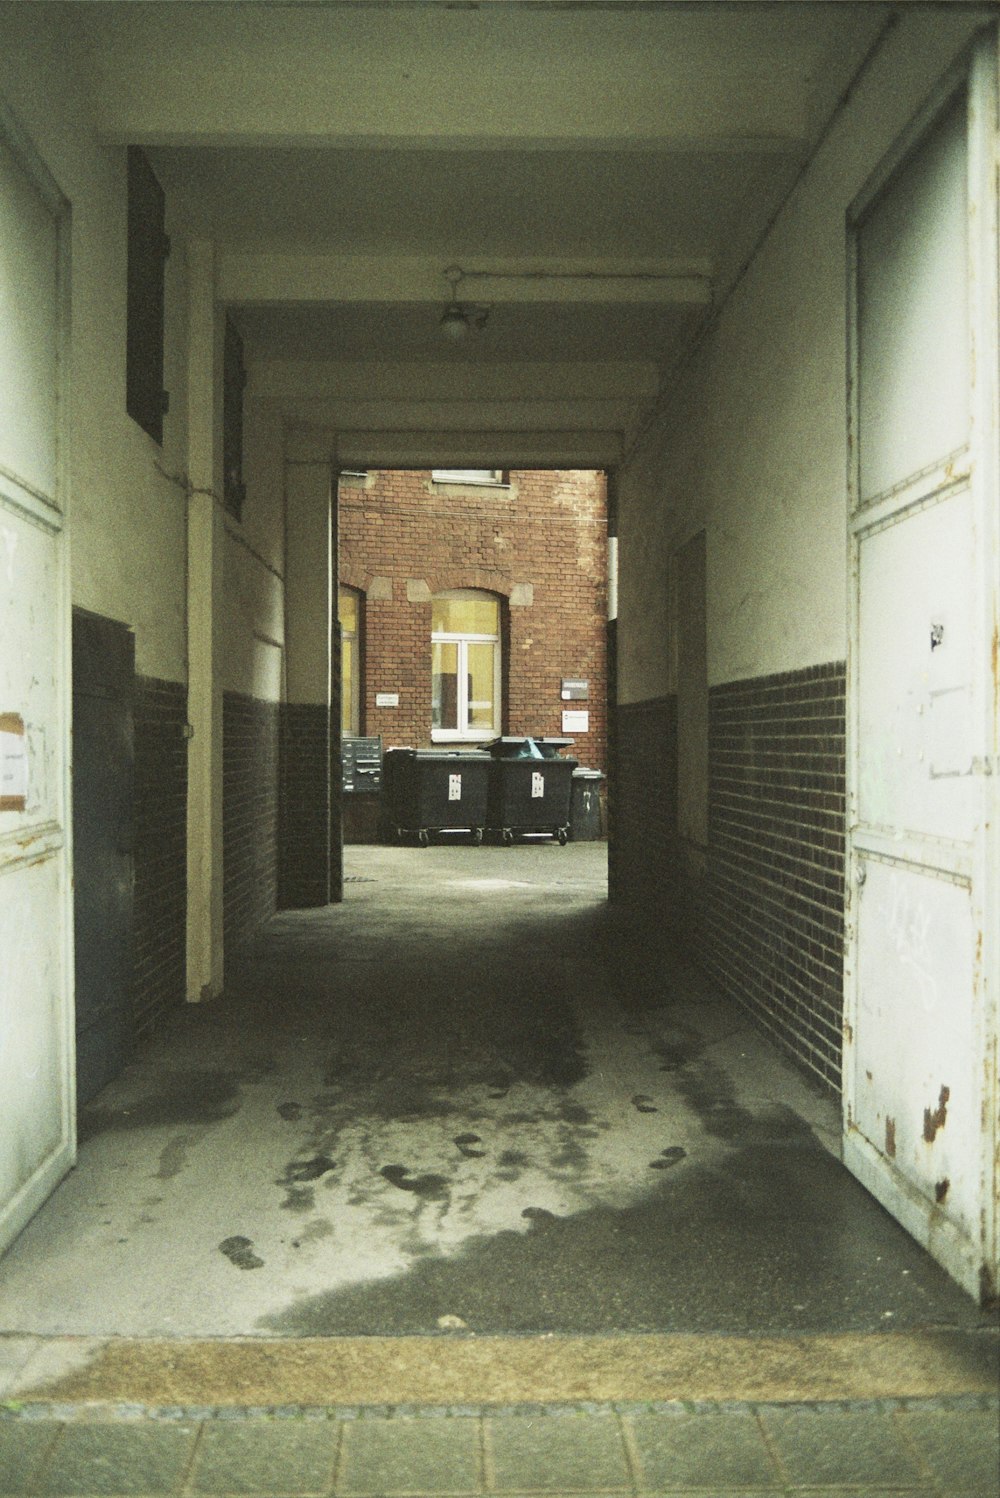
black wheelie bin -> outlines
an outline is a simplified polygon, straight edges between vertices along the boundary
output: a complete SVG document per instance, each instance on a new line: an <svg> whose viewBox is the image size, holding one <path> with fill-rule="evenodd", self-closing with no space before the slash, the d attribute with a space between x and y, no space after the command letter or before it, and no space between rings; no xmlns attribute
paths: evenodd
<svg viewBox="0 0 1000 1498"><path fill-rule="evenodd" d="M534 739L528 737L504 736L486 746L491 758L486 826L500 835L504 845L511 846L516 835L548 834L564 845L568 841L571 779L577 761L561 757L555 749L545 755Z"/></svg>
<svg viewBox="0 0 1000 1498"><path fill-rule="evenodd" d="M491 763L488 756L479 751L445 751L390 748L383 756L382 790L384 823L394 831L400 841L406 833L415 833L422 848L428 846L431 836L441 832L467 831L475 844L481 843L486 819L488 785Z"/></svg>

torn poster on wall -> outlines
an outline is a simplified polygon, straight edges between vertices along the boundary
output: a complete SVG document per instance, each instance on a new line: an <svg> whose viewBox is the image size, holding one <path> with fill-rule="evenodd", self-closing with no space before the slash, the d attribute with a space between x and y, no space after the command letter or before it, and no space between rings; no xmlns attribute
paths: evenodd
<svg viewBox="0 0 1000 1498"><path fill-rule="evenodd" d="M25 811L28 789L28 751L23 719L15 713L0 713L0 811Z"/></svg>

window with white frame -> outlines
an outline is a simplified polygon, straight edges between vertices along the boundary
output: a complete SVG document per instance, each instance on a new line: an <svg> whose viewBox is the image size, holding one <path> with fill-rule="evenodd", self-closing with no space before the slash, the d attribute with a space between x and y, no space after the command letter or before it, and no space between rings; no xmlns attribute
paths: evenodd
<svg viewBox="0 0 1000 1498"><path fill-rule="evenodd" d="M340 628L341 656L341 734L357 736L360 732L360 675L361 596L360 591L342 584L338 591L338 620Z"/></svg>
<svg viewBox="0 0 1000 1498"><path fill-rule="evenodd" d="M458 589L436 595L432 601L432 741L491 739L500 732L501 659L500 654L500 605L497 597L482 590Z"/></svg>
<svg viewBox="0 0 1000 1498"><path fill-rule="evenodd" d="M432 481L438 483L456 483L498 485L503 485L503 470L432 470Z"/></svg>

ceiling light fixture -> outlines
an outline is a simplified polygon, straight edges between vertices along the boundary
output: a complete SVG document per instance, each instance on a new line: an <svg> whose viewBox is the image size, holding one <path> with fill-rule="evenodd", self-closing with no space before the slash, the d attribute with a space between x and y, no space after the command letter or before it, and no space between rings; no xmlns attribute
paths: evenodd
<svg viewBox="0 0 1000 1498"><path fill-rule="evenodd" d="M490 309L486 306L462 303L458 297L458 288L465 275L460 268L452 266L444 271L444 276L451 284L451 298L442 315L440 322L441 331L449 339L456 342L463 340L471 330L481 330L485 325L488 318Z"/></svg>

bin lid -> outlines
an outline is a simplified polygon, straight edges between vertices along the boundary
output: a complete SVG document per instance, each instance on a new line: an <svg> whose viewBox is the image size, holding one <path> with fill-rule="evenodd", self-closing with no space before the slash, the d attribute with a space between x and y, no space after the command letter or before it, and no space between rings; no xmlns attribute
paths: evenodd
<svg viewBox="0 0 1000 1498"><path fill-rule="evenodd" d="M487 752L494 757L529 758L543 758L541 751L537 748L536 741L530 736L510 736L500 737L488 743L484 746Z"/></svg>
<svg viewBox="0 0 1000 1498"><path fill-rule="evenodd" d="M576 740L571 738L551 736L544 736L535 740L545 757L555 757L561 750L572 746Z"/></svg>

